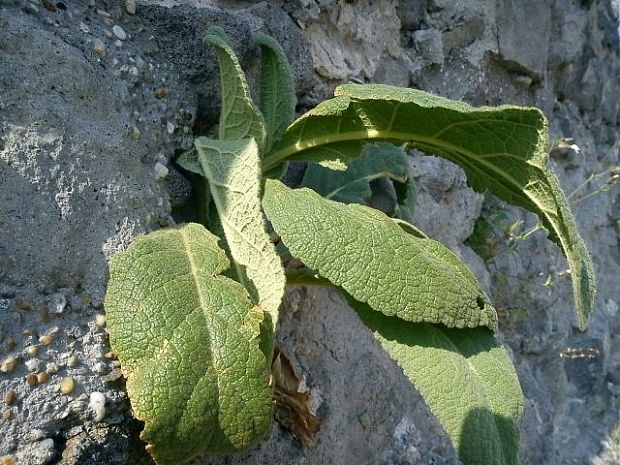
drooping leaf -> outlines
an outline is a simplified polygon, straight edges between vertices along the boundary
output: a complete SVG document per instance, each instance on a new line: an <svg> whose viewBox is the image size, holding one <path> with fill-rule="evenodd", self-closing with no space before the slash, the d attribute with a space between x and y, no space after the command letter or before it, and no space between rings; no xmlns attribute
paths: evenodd
<svg viewBox="0 0 620 465"><path fill-rule="evenodd" d="M261 48L260 101L259 105L267 126L267 137L264 150L268 151L273 142L279 139L293 120L295 115L296 98L294 84L288 61L282 47L271 37L262 33L258 33L252 38Z"/></svg>
<svg viewBox="0 0 620 465"><path fill-rule="evenodd" d="M369 144L364 147L360 156L352 160L345 171L335 171L316 164L310 164L306 171L300 187L308 187L320 194L325 198L345 203L356 203L363 204L371 195L370 181L383 177L388 177L401 183L405 183L409 176L409 171L406 152L400 147L384 143L382 144Z"/></svg>
<svg viewBox="0 0 620 465"><path fill-rule="evenodd" d="M475 108L466 104L431 95L421 91L381 85L359 85L347 84L336 88L336 97L321 104L295 121L264 161L265 171L285 160L304 160L345 164L352 158L352 149L343 150L349 143L356 147L361 141L380 140L407 142L410 146L445 158L464 167L469 183L477 192L487 190L509 203L525 208L537 214L550 233L550 237L561 247L569 263L576 303L579 327L584 328L593 309L596 285L592 262L574 221L564 194L554 173L550 170L547 151L548 135L546 118L538 109L509 106Z"/></svg>
<svg viewBox="0 0 620 465"><path fill-rule="evenodd" d="M204 176L204 174L198 158L198 154L195 148L193 148L179 155L176 163L184 169L190 172Z"/></svg>
<svg viewBox="0 0 620 465"><path fill-rule="evenodd" d="M254 138L259 147L263 147L266 139L266 130L264 118L254 105L244 73L224 31L215 25L208 29L205 41L215 47L220 69L222 103L219 126L219 139L226 140L237 140Z"/></svg>
<svg viewBox="0 0 620 465"><path fill-rule="evenodd" d="M269 315L272 334L278 319L278 310L284 294L285 278L282 264L266 231L264 218L260 201L260 165L258 148L253 139L233 141L227 140L212 140L201 136L194 143L213 198L239 278L249 290L255 302Z"/></svg>
<svg viewBox="0 0 620 465"><path fill-rule="evenodd" d="M396 222L377 210L356 204L348 205L324 199L309 189L293 190L274 180L266 180L263 202L265 213L291 254L334 284L341 287L359 301L366 302L374 309L390 316L394 315L408 321L441 323L451 327L466 327L487 326L495 331L497 323L496 313L470 271L446 248L438 242L408 234Z"/></svg>
<svg viewBox="0 0 620 465"><path fill-rule="evenodd" d="M217 238L200 225L189 224L181 228L161 230L136 239L126 251L115 256L110 267L110 277L105 302L106 316L111 346L119 358L135 416L146 424L141 436L158 464L179 464L205 452L220 453L244 450L259 440L270 426L271 401L268 383L269 362L259 347L260 326L264 313L252 304L246 290L238 283L219 274L230 266L226 255L217 245Z"/></svg>
<svg viewBox="0 0 620 465"><path fill-rule="evenodd" d="M357 312L392 359L396 361L406 375L420 393L451 439L464 465L518 465L519 425L524 402L516 372L508 355L487 328L450 329L444 326L425 323L409 323L394 317L388 317L349 297L348 301Z"/></svg>

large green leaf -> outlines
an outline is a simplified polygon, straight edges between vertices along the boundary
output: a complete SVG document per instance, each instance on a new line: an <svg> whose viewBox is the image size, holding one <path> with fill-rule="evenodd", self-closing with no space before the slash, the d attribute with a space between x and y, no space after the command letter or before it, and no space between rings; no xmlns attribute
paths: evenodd
<svg viewBox="0 0 620 465"><path fill-rule="evenodd" d="M264 161L264 169L268 170L285 160L308 160L325 163L347 164L361 140L393 140L404 141L423 151L441 156L463 167L468 177L469 184L478 191L488 190L505 201L536 213L550 233L550 237L561 247L568 260L572 276L579 326L584 328L593 309L596 285L592 261L579 234L558 180L549 167L547 150L548 134L546 118L538 109L508 106L475 108L466 104L431 95L421 91L381 85L347 85L337 87L335 98L324 102L295 121Z"/></svg>
<svg viewBox="0 0 620 465"><path fill-rule="evenodd" d="M451 438L460 458L465 465L518 465L519 435L518 427L523 407L523 397L515 370L509 357L487 328L450 329L444 326L425 323L409 323L394 317L388 317L349 297L349 301L389 355L395 360L419 392Z"/></svg>
<svg viewBox="0 0 620 465"><path fill-rule="evenodd" d="M266 122L267 130L266 151L270 148L273 142L279 139L293 120L295 115L296 98L294 84L288 61L282 47L271 37L262 33L258 33L253 36L255 42L261 47L260 101L259 105Z"/></svg>
<svg viewBox="0 0 620 465"><path fill-rule="evenodd" d="M220 69L222 103L219 126L219 139L237 140L254 138L259 147L263 147L266 137L266 131L264 118L254 105L244 73L234 52L229 44L229 40L221 28L214 26L207 31L205 41L215 47Z"/></svg>
<svg viewBox="0 0 620 465"><path fill-rule="evenodd" d="M369 144L364 147L360 156L352 160L345 171L335 171L317 164L310 164L306 171L300 187L309 187L326 198L345 203L356 203L363 204L372 195L370 182L381 177L388 177L401 183L405 183L409 177L409 170L406 152L400 147L385 143L381 144Z"/></svg>
<svg viewBox="0 0 620 465"><path fill-rule="evenodd" d="M147 448L158 464L176 464L208 452L219 453L240 451L249 447L261 438L269 427L271 415L271 401L268 380L270 362L259 348L260 325L265 314L252 304L246 290L238 283L219 274L230 266L226 255L217 245L217 238L200 225L190 224L178 229L165 229L136 239L126 251L115 256L110 267L110 277L105 302L106 315L111 346L119 358L135 416L146 424L141 436L149 444Z"/></svg>
<svg viewBox="0 0 620 465"><path fill-rule="evenodd" d="M470 271L443 245L433 240L409 234L391 219L379 211L360 205L347 205L324 199L310 189L292 190L276 180L266 180L263 202L265 213L291 254L334 284L343 288L356 299L389 316L395 315L407 321L441 323L451 327L467 327L486 326L496 330L497 320L496 313Z"/></svg>
<svg viewBox="0 0 620 465"><path fill-rule="evenodd" d="M260 201L260 163L257 145L253 139L232 141L228 140L212 140L201 136L194 143L213 198L240 281L246 285L255 301L270 317L272 334L278 319L278 310L284 294L285 278L281 262L267 233Z"/></svg>

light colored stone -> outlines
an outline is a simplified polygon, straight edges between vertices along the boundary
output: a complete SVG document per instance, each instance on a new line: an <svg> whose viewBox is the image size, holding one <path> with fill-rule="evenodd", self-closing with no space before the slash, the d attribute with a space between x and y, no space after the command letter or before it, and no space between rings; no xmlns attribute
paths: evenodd
<svg viewBox="0 0 620 465"><path fill-rule="evenodd" d="M106 48L105 44L101 39L95 38L93 41L93 50L98 56L102 57L106 55Z"/></svg>
<svg viewBox="0 0 620 465"><path fill-rule="evenodd" d="M120 40L123 41L127 39L127 35L123 28L122 27L118 25L114 25L112 29L112 31L115 37Z"/></svg>

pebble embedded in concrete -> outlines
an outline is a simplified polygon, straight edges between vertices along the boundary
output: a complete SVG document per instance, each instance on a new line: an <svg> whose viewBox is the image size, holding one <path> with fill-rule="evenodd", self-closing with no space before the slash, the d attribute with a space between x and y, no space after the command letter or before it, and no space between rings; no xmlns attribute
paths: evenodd
<svg viewBox="0 0 620 465"><path fill-rule="evenodd" d="M99 422L104 418L106 413L105 404L106 399L104 394L100 392L95 391L90 394L89 406L94 413L95 414L94 418L95 422Z"/></svg>
<svg viewBox="0 0 620 465"><path fill-rule="evenodd" d="M13 371L17 363L17 359L14 357L9 357L4 360L0 366L0 371L4 373L9 373Z"/></svg>
<svg viewBox="0 0 620 465"><path fill-rule="evenodd" d="M156 179L160 180L165 178L169 173L169 171L167 167L163 164L161 162L157 162L154 167L154 172Z"/></svg>
<svg viewBox="0 0 620 465"><path fill-rule="evenodd" d="M136 13L137 6L135 0L125 0L125 6L127 13L128 13L132 15Z"/></svg>
<svg viewBox="0 0 620 465"><path fill-rule="evenodd" d="M4 399L4 403L8 406L10 406L14 404L17 398L17 394L15 390L11 389L10 388L5 395Z"/></svg>
<svg viewBox="0 0 620 465"><path fill-rule="evenodd" d="M67 376L61 380L59 385L61 393L65 394L69 394L73 392L75 385L75 383L73 378L69 376Z"/></svg>
<svg viewBox="0 0 620 465"><path fill-rule="evenodd" d="M125 40L127 39L127 35L123 28L122 27L118 25L114 25L112 29L114 35L120 40Z"/></svg>
<svg viewBox="0 0 620 465"><path fill-rule="evenodd" d="M25 362L26 368L27 366L28 371L33 372L37 371L41 368L42 364L41 360L37 358L31 358Z"/></svg>
<svg viewBox="0 0 620 465"><path fill-rule="evenodd" d="M102 57L106 55L106 48L105 44L101 39L95 38L93 41L93 50L98 56Z"/></svg>
<svg viewBox="0 0 620 465"><path fill-rule="evenodd" d="M56 314L62 314L64 311L67 303L65 295L61 293L57 293L52 296L52 306Z"/></svg>

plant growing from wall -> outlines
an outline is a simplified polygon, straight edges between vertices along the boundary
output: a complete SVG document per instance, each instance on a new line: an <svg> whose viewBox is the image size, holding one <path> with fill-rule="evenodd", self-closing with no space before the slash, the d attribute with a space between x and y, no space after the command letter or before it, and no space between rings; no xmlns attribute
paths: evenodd
<svg viewBox="0 0 620 465"><path fill-rule="evenodd" d="M419 91L380 85L341 85L333 97L294 121L295 95L287 60L279 44L261 33L255 38L262 51L259 107L254 104L238 61L222 29L210 28L206 41L216 49L221 74L222 102L218 139L197 138L194 150L180 158L180 165L207 178L207 227L195 223L154 232L137 239L112 261L105 304L111 345L120 359L135 416L146 423L141 437L158 464L181 463L204 453L232 453L246 449L263 438L271 423L273 401L269 378L280 304L287 284L317 284L337 287L424 398L445 429L464 464L516 464L518 460L518 426L524 402L515 370L507 353L496 340L497 320L496 311L470 271L443 245L429 238L407 221L411 194L404 148L413 147L447 159L463 167L474 190L487 190L504 200L536 213L566 256L572 272L578 324L583 329L592 310L595 288L592 264L554 174L548 169L546 120L538 109L507 106L476 108ZM388 175L397 189L399 219L360 204L370 195L369 180ZM290 160L310 161L301 189L291 189L278 180ZM296 257L306 266L286 275L280 255ZM276 249L267 230L266 217L281 242Z"/></svg>

